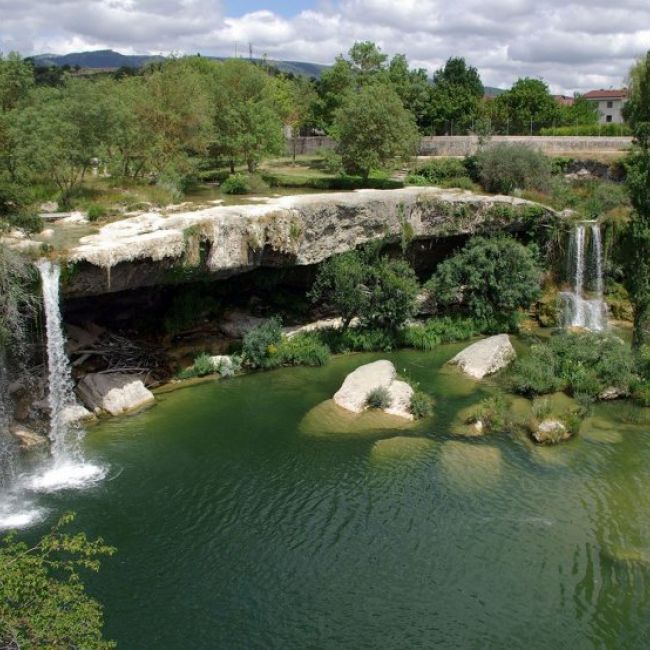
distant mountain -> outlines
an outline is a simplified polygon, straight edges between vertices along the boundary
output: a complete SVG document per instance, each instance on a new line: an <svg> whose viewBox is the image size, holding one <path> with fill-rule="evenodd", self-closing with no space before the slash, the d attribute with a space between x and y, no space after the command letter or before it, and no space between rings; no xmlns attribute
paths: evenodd
<svg viewBox="0 0 650 650"><path fill-rule="evenodd" d="M72 53L64 55L42 54L32 57L34 61L43 66L54 66L61 67L67 65L73 67L77 66L87 69L114 69L122 67L138 68L152 61L160 61L166 58L159 55L126 55L110 50L98 50L88 52ZM285 73L291 73L297 76L303 76L319 78L321 74L328 66L305 62L268 60L268 63ZM206 57L215 60L223 60L228 57Z"/></svg>
<svg viewBox="0 0 650 650"><path fill-rule="evenodd" d="M499 88L496 87L484 86L484 94L489 97L496 97L506 92L506 90Z"/></svg>

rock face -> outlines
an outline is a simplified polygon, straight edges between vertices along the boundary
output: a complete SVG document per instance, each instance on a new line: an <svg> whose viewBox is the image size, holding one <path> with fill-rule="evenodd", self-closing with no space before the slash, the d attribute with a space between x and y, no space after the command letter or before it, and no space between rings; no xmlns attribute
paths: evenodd
<svg viewBox="0 0 650 650"><path fill-rule="evenodd" d="M144 385L141 379L135 375L115 373L116 374L88 374L78 384L77 391L81 399L88 408L95 412L100 411L105 411L114 416L142 407L154 401L154 396Z"/></svg>
<svg viewBox="0 0 650 650"><path fill-rule="evenodd" d="M240 274L258 267L286 267L311 265L370 241L386 238L400 242L406 227L414 240L476 233L496 228L514 231L524 229L532 210L540 222L556 220L560 216L549 208L517 198L502 196L483 196L457 190L409 187L395 190L361 190L350 192L288 196L265 200L261 203L235 206L216 206L192 212L169 213L151 212L107 224L96 234L84 237L69 253L68 260L75 265L75 271L62 289L66 296L94 295L179 281L176 269L217 279Z"/></svg>
<svg viewBox="0 0 650 650"><path fill-rule="evenodd" d="M231 338L241 339L251 330L267 321L267 319L256 317L243 311L233 310L225 313L223 319L219 324L219 328L222 333Z"/></svg>
<svg viewBox="0 0 650 650"><path fill-rule="evenodd" d="M19 440L21 449L28 450L33 448L47 445L48 441L47 437L39 434L24 425L15 424L10 427L10 433Z"/></svg>
<svg viewBox="0 0 650 650"><path fill-rule="evenodd" d="M532 436L535 441L541 444L556 444L570 438L571 434L567 429L563 423L558 420L552 419L546 419L539 424L536 429L532 432Z"/></svg>
<svg viewBox="0 0 650 650"><path fill-rule="evenodd" d="M369 393L378 388L383 388L387 390L390 397L390 405L382 410L389 414L408 419L413 419L410 409L410 400L414 390L405 382L396 380L396 369L390 361L380 360L359 367L347 376L342 385L333 398L335 403L346 410L359 414L367 408L367 398Z"/></svg>
<svg viewBox="0 0 650 650"><path fill-rule="evenodd" d="M466 374L476 379L481 379L504 368L516 358L516 353L507 334L501 334L484 339L469 346L454 357L449 363L456 365Z"/></svg>

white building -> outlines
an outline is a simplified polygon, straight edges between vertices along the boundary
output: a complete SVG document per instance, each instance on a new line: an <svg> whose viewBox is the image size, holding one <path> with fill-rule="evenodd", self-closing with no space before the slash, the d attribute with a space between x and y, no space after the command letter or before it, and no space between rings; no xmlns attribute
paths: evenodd
<svg viewBox="0 0 650 650"><path fill-rule="evenodd" d="M590 91L583 95L584 98L597 104L599 115L599 124L622 124L624 121L622 114L622 109L627 99L627 89L613 89L607 90L602 89Z"/></svg>

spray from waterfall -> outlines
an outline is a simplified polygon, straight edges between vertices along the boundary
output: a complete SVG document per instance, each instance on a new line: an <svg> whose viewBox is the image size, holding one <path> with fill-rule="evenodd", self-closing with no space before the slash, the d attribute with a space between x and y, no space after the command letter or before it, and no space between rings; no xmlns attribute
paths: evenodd
<svg viewBox="0 0 650 650"><path fill-rule="evenodd" d="M607 328L607 307L603 297L604 282L603 277L603 259L601 231L598 222L584 222L576 225L571 234L568 252L568 274L571 281L572 291L560 292L561 308L561 323L563 327L577 327L595 331L601 331ZM587 238L587 225L589 226L589 242Z"/></svg>

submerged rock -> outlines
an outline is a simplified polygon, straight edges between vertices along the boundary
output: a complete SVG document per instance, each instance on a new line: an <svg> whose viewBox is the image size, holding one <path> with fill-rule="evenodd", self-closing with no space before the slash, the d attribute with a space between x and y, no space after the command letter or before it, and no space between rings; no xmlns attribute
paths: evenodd
<svg viewBox="0 0 650 650"><path fill-rule="evenodd" d="M73 424L85 420L94 420L96 415L80 404L74 404L63 408L62 419L65 424Z"/></svg>
<svg viewBox="0 0 650 650"><path fill-rule="evenodd" d="M532 431L532 436L535 441L541 444L556 444L570 438L572 434L560 420L554 419L545 419Z"/></svg>
<svg viewBox="0 0 650 650"><path fill-rule="evenodd" d="M449 363L457 366L466 374L476 379L481 379L486 376L493 374L509 365L516 357L516 353L507 334L500 334L477 342L467 347L453 358Z"/></svg>
<svg viewBox="0 0 650 650"><path fill-rule="evenodd" d="M77 387L78 394L86 406L93 411L105 411L114 416L142 407L154 401L154 396L145 386L139 376L118 373L110 374L98 374L87 374L79 383Z"/></svg>
<svg viewBox="0 0 650 650"><path fill-rule="evenodd" d="M410 402L413 392L411 386L405 382L396 380L396 369L390 361L380 360L359 367L347 376L339 390L334 396L334 402L341 407L354 413L360 413L367 408L367 400L369 393L377 389L385 389L390 399L389 405L381 410L388 414L408 419L414 419L410 411Z"/></svg>
<svg viewBox="0 0 650 650"><path fill-rule="evenodd" d="M48 438L21 424L15 424L10 427L10 433L19 440L21 449L28 450L36 447L40 447L48 444Z"/></svg>
<svg viewBox="0 0 650 650"><path fill-rule="evenodd" d="M411 458L427 452L432 449L435 445L434 441L428 438L411 436L395 436L395 437L379 440L373 443L370 453L370 458L371 462L378 462L396 460L407 460Z"/></svg>

